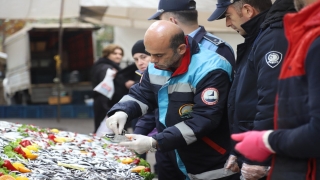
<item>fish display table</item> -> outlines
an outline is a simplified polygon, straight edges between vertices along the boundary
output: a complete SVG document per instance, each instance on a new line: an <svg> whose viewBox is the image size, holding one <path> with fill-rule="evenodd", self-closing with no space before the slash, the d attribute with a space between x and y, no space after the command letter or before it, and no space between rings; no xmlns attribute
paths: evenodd
<svg viewBox="0 0 320 180"><path fill-rule="evenodd" d="M150 180L155 176L150 171L150 165L143 159L141 159L132 151L120 146L116 143L111 142L109 138L75 133L76 132L60 131L57 129L44 129L31 125L16 124L3 121L0 121L0 178L7 179L11 176L17 180L100 180L125 180L129 179L136 180Z"/></svg>

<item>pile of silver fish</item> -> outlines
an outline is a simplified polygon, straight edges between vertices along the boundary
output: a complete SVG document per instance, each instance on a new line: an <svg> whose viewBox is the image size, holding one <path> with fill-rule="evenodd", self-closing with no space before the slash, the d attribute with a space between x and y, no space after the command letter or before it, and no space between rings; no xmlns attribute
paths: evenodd
<svg viewBox="0 0 320 180"><path fill-rule="evenodd" d="M132 173L130 170L137 165L133 164L124 164L120 162L121 158L135 157L135 153L110 141L108 138L91 135L78 134L73 132L63 131L55 131L54 136L60 139L61 143L50 143L47 132L34 131L18 132L18 128L22 126L22 124L16 124L3 121L0 121L0 157L11 161L12 162L20 162L32 171L22 174L32 180L114 180L143 180L143 178L136 173ZM34 144L39 145L38 157L33 160L18 158L20 157L10 158L4 154L3 149L9 142L17 140L16 139L28 140ZM49 132L50 132L50 129L45 129ZM19 175L21 173L15 172ZM31 126L36 128L36 126Z"/></svg>

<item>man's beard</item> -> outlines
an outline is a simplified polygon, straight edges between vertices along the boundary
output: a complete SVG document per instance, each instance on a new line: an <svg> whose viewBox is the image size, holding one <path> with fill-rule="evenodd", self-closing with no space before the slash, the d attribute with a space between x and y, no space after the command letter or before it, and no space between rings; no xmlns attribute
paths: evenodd
<svg viewBox="0 0 320 180"><path fill-rule="evenodd" d="M174 53L171 59L173 60L173 62L170 66L170 68L176 68L174 69L178 68L179 64L180 66L180 59L182 58L182 54L181 56L177 51L174 51Z"/></svg>
<svg viewBox="0 0 320 180"><path fill-rule="evenodd" d="M306 5L304 0L294 0L295 9L298 11L299 11L303 8L306 6L304 5Z"/></svg>

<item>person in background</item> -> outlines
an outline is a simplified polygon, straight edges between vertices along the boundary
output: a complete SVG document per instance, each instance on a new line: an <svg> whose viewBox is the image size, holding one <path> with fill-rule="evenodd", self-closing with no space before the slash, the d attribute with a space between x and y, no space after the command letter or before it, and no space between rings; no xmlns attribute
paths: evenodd
<svg viewBox="0 0 320 180"><path fill-rule="evenodd" d="M177 180L194 179L232 179L234 173L223 168L229 154L230 144L230 135L228 123L226 116L226 105L228 90L231 84L232 65L220 55L201 46L189 36L185 36L183 31L176 24L161 20L153 23L146 32L144 38L144 43L146 50L151 56L151 61L140 82L132 87L127 95L108 112L107 126L117 134L122 131L123 127L127 120L131 120L152 111L156 110L157 133L151 137L133 134L125 135L133 141L120 142L120 144L141 154L153 149L161 152L161 157L156 157L158 168L158 176L159 180L173 179Z"/></svg>
<svg viewBox="0 0 320 180"><path fill-rule="evenodd" d="M110 44L103 49L103 56L95 62L92 68L92 73L91 77L92 87L94 88L104 79L106 75L106 71L109 69L114 69L112 70L120 71L121 69L119 65L123 57L124 53L123 49L119 46L114 44ZM103 95L98 92L94 91L93 94L94 104L93 102L94 116L94 132L96 132L100 124L105 118L107 113L110 109L112 106L111 100L107 97Z"/></svg>
<svg viewBox="0 0 320 180"><path fill-rule="evenodd" d="M135 83L139 83L143 73L147 68L151 58L150 54L145 51L145 48L143 40L138 40L133 46L131 51L136 67L137 65L138 71L137 69L136 74ZM156 126L155 116L154 111L148 113L141 117L133 119L131 123L133 129L133 133L148 136L146 135L151 136L157 133ZM140 158L146 159L146 153L140 155ZM156 175L157 173L157 167L155 163L154 167Z"/></svg>
<svg viewBox="0 0 320 180"><path fill-rule="evenodd" d="M235 78L229 94L228 105L229 122L231 123L232 133L244 132L252 129L263 130L273 129L273 123L274 101L276 95L277 85L277 78L279 74L284 55L287 49L287 41L284 34L283 23L282 19L285 14L289 12L295 12L293 0L277 0L267 12L267 10L271 5L271 0L237 0L232 3L228 0L221 0L217 6L218 7L209 19L212 20L226 18L226 25L236 30L241 35L245 37L245 43L238 46L238 52ZM237 170L236 160L240 160L241 172L242 176L247 180L253 180L262 178L266 176L270 164L270 160L263 162L255 162L245 158L233 151L229 158L226 168Z"/></svg>
<svg viewBox="0 0 320 180"><path fill-rule="evenodd" d="M145 70L146 70L151 59L150 54L148 54L145 50L145 48L143 40L138 40L133 46L131 52L132 52L132 56L136 65L138 69L136 73L135 83L139 83L142 75ZM131 121L134 134L138 134L147 135L156 127L155 122L153 116L154 116L154 112L148 113L150 115L146 116L146 115L140 118L137 118ZM137 130L136 128L137 125Z"/></svg>
<svg viewBox="0 0 320 180"><path fill-rule="evenodd" d="M206 31L203 26L199 26L198 21L198 12L196 9L196 2L193 0L159 0L158 11L147 20L166 20L176 24L183 30L185 34L190 36L198 43L199 43L206 48L215 52L219 54L229 61L233 68L235 64L235 58L233 50L230 45L221 39Z"/></svg>
<svg viewBox="0 0 320 180"><path fill-rule="evenodd" d="M240 142L234 148L249 159L256 161L263 161L273 153L273 161L269 175L269 179L274 180L286 180L290 179L299 180L320 180L320 110L320 93L320 86L319 82L320 78L320 63L319 59L320 55L320 0L294 0L296 9L301 11L297 13L288 14L284 18L284 23L285 33L289 43L289 47L278 78L278 89L275 104L276 109L274 114L275 130L261 131L252 131L244 133L231 135L233 139Z"/></svg>

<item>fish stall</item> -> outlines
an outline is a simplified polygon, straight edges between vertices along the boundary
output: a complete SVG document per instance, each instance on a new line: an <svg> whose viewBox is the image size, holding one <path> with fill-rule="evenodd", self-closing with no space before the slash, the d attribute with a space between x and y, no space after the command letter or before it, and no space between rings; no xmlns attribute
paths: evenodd
<svg viewBox="0 0 320 180"><path fill-rule="evenodd" d="M114 137L100 137L93 135L78 134L74 132L62 131L55 129L41 128L31 125L17 124L4 121L0 121L0 180L107 180L150 180L154 178L154 174L150 172L150 166L148 162L141 158L134 152L118 145L116 141L112 141Z"/></svg>

